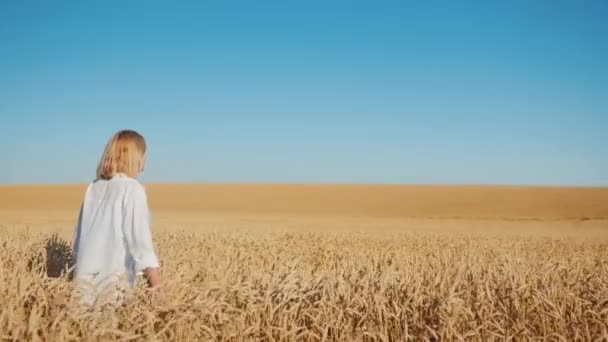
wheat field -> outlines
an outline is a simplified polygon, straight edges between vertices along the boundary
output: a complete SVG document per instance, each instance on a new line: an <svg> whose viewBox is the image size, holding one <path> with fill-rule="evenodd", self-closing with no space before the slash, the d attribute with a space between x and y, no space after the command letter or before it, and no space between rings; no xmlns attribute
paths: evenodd
<svg viewBox="0 0 608 342"><path fill-rule="evenodd" d="M80 311L72 295L69 274L60 270L69 263L69 243L83 186L0 186L0 338L10 340L126 340L293 341L517 340L582 341L608 340L608 189L559 188L255 185L148 185L153 217L153 236L162 265L163 287L162 292L149 294L141 285L122 307Z"/></svg>

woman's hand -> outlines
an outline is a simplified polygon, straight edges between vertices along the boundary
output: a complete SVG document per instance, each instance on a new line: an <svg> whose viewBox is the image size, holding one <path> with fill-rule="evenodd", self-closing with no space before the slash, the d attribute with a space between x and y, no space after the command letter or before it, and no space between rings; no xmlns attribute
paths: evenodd
<svg viewBox="0 0 608 342"><path fill-rule="evenodd" d="M156 288L160 286L161 284L159 268L155 268L149 267L144 270L144 276L146 277L148 284L150 288Z"/></svg>
<svg viewBox="0 0 608 342"><path fill-rule="evenodd" d="M149 293L151 301L156 305L165 305L167 302L165 294L163 289L161 285L160 274L159 268L149 268L151 267L145 269L143 273L147 280L149 287Z"/></svg>

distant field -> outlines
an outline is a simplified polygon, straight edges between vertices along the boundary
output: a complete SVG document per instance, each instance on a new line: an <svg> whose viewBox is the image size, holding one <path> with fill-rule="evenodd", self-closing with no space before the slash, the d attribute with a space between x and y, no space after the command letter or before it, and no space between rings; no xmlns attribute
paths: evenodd
<svg viewBox="0 0 608 342"><path fill-rule="evenodd" d="M227 213L327 215L394 218L445 218L518 220L523 219L608 219L608 188L522 187L496 186L421 186L399 185L307 185L273 184L149 184L147 187L151 209L162 212ZM74 210L80 204L86 185L39 185L0 186L0 210Z"/></svg>
<svg viewBox="0 0 608 342"><path fill-rule="evenodd" d="M77 314L68 279L44 276L63 249L47 245L52 233L69 243L85 185L36 186L0 186L0 317L0 338L10 340L142 340L285 341L522 340L572 341L577 340L608 340L608 188L542 188L520 187L337 185L152 184L147 186L153 221L153 233L165 284L165 299L151 302L141 289L134 292L134 300L117 310Z"/></svg>

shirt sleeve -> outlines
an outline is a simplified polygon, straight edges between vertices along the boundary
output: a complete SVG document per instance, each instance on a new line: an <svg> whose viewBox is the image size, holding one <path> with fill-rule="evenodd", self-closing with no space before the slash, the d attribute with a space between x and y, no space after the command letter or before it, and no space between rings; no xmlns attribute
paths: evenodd
<svg viewBox="0 0 608 342"><path fill-rule="evenodd" d="M77 222L74 230L72 242L72 260L75 262L77 258L80 243L80 239L82 226L82 218L84 202L81 206L79 213Z"/></svg>
<svg viewBox="0 0 608 342"><path fill-rule="evenodd" d="M145 191L141 185L137 184L137 186L128 193L125 198L123 218L123 228L128 251L132 257L135 263L135 272L139 272L147 268L155 268L159 267L158 260L154 250L151 234L149 212Z"/></svg>
<svg viewBox="0 0 608 342"><path fill-rule="evenodd" d="M91 185L89 185L85 192L85 197L82 203L80 208L76 225L74 230L72 242L72 262L76 262L78 254L80 247L80 242L83 228L82 224L83 218L83 213L86 199L90 189Z"/></svg>

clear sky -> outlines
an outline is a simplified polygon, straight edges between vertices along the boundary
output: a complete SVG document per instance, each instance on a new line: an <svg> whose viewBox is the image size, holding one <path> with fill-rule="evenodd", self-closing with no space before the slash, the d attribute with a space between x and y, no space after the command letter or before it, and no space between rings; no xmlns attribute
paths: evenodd
<svg viewBox="0 0 608 342"><path fill-rule="evenodd" d="M111 133L122 128L136 129L148 138L149 152L144 181L257 182L294 182L608 185L608 1L273 1L194 1L190 2L148 1L0 1L0 183L74 183L92 180L100 153Z"/></svg>

